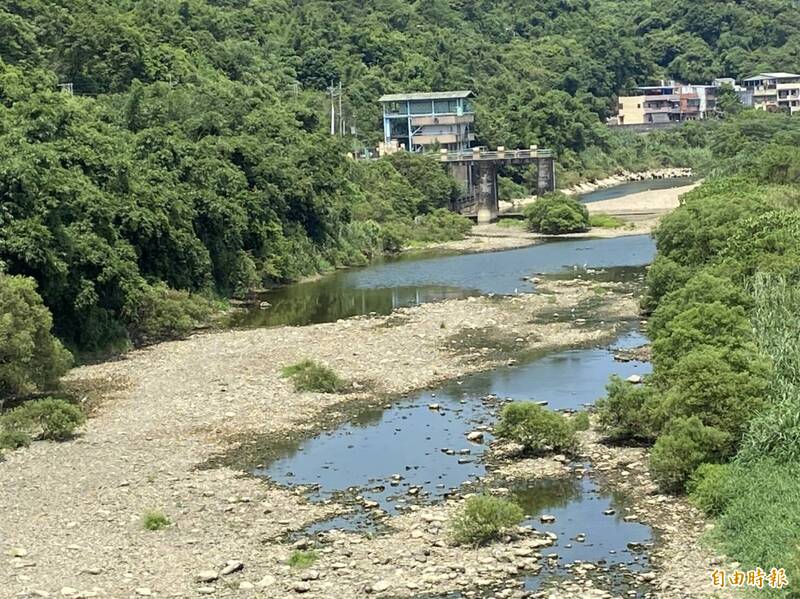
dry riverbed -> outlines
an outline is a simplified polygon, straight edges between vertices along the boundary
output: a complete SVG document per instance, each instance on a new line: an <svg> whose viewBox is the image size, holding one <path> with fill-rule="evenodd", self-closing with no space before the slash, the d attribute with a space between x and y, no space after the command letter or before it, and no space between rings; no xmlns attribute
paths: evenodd
<svg viewBox="0 0 800 599"><path fill-rule="evenodd" d="M298 328L287 327L205 334L132 352L120 360L72 370L67 384L84 392L94 414L76 440L60 444L37 442L30 448L7 455L0 468L0 597L276 597L303 595L313 597L410 596L459 590L468 595L482 585L507 586L495 596L520 596L518 575L538 569L549 540L543 533L522 529L503 542L476 550L449 545L445 523L458 500L389 518L390 532L371 538L336 532L319 551L319 560L308 570L291 569L286 562L295 547L286 541L287 534L338 511L339 505L310 503L300 489L291 490L248 476L232 465L207 466L222 456L238 455L235 450L310 434L343 421L353 406L388 401L408 392L498 365L525 353L595 343L611 338L622 322L636 317L637 299L621 286L577 280L543 283L538 294L501 298L468 298L402 309L387 317L368 317ZM306 358L326 363L354 385L351 394L296 393L280 373L282 367ZM699 556L679 572L667 554L661 567L677 581L702 579L707 558ZM162 511L172 523L161 531L145 531L141 519L148 510ZM591 306L593 324L564 315ZM665 512L683 504L671 501L657 506ZM599 469L605 460L595 457Z"/></svg>

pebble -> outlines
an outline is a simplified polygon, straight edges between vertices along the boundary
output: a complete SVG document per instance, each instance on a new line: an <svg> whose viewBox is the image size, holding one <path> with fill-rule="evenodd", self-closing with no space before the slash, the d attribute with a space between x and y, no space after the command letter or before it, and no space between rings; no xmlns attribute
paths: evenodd
<svg viewBox="0 0 800 599"><path fill-rule="evenodd" d="M275 585L277 580L274 576L270 575L265 575L257 584L258 587L263 588L269 587Z"/></svg>
<svg viewBox="0 0 800 599"><path fill-rule="evenodd" d="M150 588L144 587L140 587L135 589L136 594L142 596L151 596L152 592Z"/></svg>
<svg viewBox="0 0 800 599"><path fill-rule="evenodd" d="M320 577L320 572L314 569L303 571L300 577L302 581L307 581L318 580Z"/></svg>
<svg viewBox="0 0 800 599"><path fill-rule="evenodd" d="M311 591L311 586L306 582L296 582L293 587L293 590L298 593L305 593Z"/></svg>
<svg viewBox="0 0 800 599"><path fill-rule="evenodd" d="M200 594L207 595L215 593L215 588L213 587L207 586L203 586L198 588L198 593Z"/></svg>
<svg viewBox="0 0 800 599"><path fill-rule="evenodd" d="M471 442L478 443L482 442L484 438L484 433L480 431L473 431L467 434L467 440Z"/></svg>
<svg viewBox="0 0 800 599"><path fill-rule="evenodd" d="M78 590L70 587L64 587L60 590L60 594L64 596L70 596L78 594Z"/></svg>
<svg viewBox="0 0 800 599"><path fill-rule="evenodd" d="M226 565L221 571L221 575L226 576L239 571L243 569L245 565L241 562L236 560L229 560Z"/></svg>
<svg viewBox="0 0 800 599"><path fill-rule="evenodd" d="M196 578L198 582L207 583L217 580L219 576L217 572L212 570L206 570L198 573Z"/></svg>
<svg viewBox="0 0 800 599"><path fill-rule="evenodd" d="M253 583L246 581L244 581L239 584L239 590L247 591L252 590L256 587Z"/></svg>
<svg viewBox="0 0 800 599"><path fill-rule="evenodd" d="M377 593L383 592L389 589L391 585L388 581L382 580L372 585L372 590Z"/></svg>

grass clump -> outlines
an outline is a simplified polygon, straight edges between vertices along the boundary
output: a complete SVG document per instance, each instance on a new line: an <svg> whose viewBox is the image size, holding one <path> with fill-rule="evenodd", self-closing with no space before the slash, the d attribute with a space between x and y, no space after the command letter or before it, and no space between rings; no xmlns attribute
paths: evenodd
<svg viewBox="0 0 800 599"><path fill-rule="evenodd" d="M290 556L287 562L290 567L300 569L309 567L315 563L319 559L319 555L315 551L311 550L306 551L300 550L295 550Z"/></svg>
<svg viewBox="0 0 800 599"><path fill-rule="evenodd" d="M585 431L589 430L590 426L590 418L588 412L582 411L574 415L572 419L572 424L575 431Z"/></svg>
<svg viewBox="0 0 800 599"><path fill-rule="evenodd" d="M576 424L564 416L549 410L533 402L514 402L504 407L494 433L499 437L514 441L523 445L526 452L537 454L552 452L574 453L578 445L576 433Z"/></svg>
<svg viewBox="0 0 800 599"><path fill-rule="evenodd" d="M603 213L597 213L590 215L589 222L591 227L602 228L609 228L614 229L622 227L626 224L623 220L615 216Z"/></svg>
<svg viewBox="0 0 800 599"><path fill-rule="evenodd" d="M160 511L154 510L150 510L143 515L142 524L145 529L151 531L155 531L160 530L166 527L171 523L168 517Z"/></svg>
<svg viewBox="0 0 800 599"><path fill-rule="evenodd" d="M512 218L502 218L497 223L497 227L505 229L524 229L528 226L526 221L518 219Z"/></svg>
<svg viewBox="0 0 800 599"><path fill-rule="evenodd" d="M520 523L524 517L523 510L516 504L505 499L484 495L477 495L467 499L462 508L452 517L450 525L453 542L460 545L481 545L498 538L507 529Z"/></svg>
<svg viewBox="0 0 800 599"><path fill-rule="evenodd" d="M85 415L79 407L64 400L49 398L29 401L0 416L0 447L13 448L27 446L36 435L41 439L59 441L70 438L74 432L85 420Z"/></svg>
<svg viewBox="0 0 800 599"><path fill-rule="evenodd" d="M335 393L343 391L346 385L344 381L331 369L312 360L307 359L295 364L287 367L282 370L283 376L292 379L296 390L325 393Z"/></svg>

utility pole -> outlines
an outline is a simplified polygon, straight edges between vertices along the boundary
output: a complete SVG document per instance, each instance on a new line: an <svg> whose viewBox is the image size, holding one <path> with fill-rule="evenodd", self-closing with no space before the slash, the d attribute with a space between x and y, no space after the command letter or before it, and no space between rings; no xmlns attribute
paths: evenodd
<svg viewBox="0 0 800 599"><path fill-rule="evenodd" d="M342 106L343 101L342 96L343 96L342 89L342 84L340 79L339 86L339 133L342 138L344 135L344 121L343 104Z"/></svg>
<svg viewBox="0 0 800 599"><path fill-rule="evenodd" d="M331 110L330 119L331 117L331 123L330 127L332 136L335 136L336 132L336 127L335 106L334 97L336 89L331 81L331 85L327 88L330 94Z"/></svg>

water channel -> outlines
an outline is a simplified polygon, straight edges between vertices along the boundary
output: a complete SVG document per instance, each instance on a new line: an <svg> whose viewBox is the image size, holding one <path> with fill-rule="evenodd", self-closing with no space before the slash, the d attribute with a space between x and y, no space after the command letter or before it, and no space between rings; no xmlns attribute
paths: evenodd
<svg viewBox="0 0 800 599"><path fill-rule="evenodd" d="M633 323L610 345L557 351L527 362L467 376L436 389L415 393L384 408L364 410L339 427L287 447L271 461L252 472L283 485L307 487L311 501L337 500L350 511L311 526L302 533L311 536L334 528L354 532L381 532L385 515L399 514L415 505L438 502L453 494L482 489L491 475L483 459L492 426L505 401L534 400L556 410L581 410L601 397L610 374L624 377L651 372L647 362L615 360L615 352L647 342ZM399 306L452 297L535 292L534 285L521 279L536 273L574 276L576 268L585 277L621 279L640 278L656 251L649 236L630 236L613 239L586 239L555 242L495 253L404 258L340 273L276 291L270 299L273 307L258 318L242 323L248 326L271 324L307 324L372 312L385 314ZM648 525L623 520L625 500L591 472L591 464L576 464L575 474L563 478L507 482L512 497L524 508L528 524L558 535L553 550L559 556L548 567L524 579L526 588L534 589L550 577L566 576L571 563L590 562L627 571L648 568L648 557L639 549L654 538ZM476 429L486 431L484 443L468 443L465 434ZM555 522L544 525L538 521L543 512L555 516Z"/></svg>

